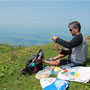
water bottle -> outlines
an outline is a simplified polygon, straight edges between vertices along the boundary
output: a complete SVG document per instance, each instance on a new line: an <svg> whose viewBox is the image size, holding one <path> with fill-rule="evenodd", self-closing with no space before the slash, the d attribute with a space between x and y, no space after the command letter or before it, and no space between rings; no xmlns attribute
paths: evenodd
<svg viewBox="0 0 90 90"><path fill-rule="evenodd" d="M31 68L35 67L35 63L32 63L31 67L33 67Z"/></svg>

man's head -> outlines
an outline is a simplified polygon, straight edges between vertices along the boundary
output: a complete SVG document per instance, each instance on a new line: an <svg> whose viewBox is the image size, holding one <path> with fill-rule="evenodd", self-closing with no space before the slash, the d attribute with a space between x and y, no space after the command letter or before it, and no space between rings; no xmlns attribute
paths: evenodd
<svg viewBox="0 0 90 90"><path fill-rule="evenodd" d="M79 32L80 34L81 27L80 23L78 21L74 21L70 23L69 22L68 28L69 26L70 33L72 33L72 36L77 35Z"/></svg>

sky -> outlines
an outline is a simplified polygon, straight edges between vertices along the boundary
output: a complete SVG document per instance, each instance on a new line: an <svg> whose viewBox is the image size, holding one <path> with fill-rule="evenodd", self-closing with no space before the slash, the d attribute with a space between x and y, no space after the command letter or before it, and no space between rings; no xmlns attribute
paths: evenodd
<svg viewBox="0 0 90 90"><path fill-rule="evenodd" d="M65 35L67 32L65 30L69 31L68 30L68 23L72 22L73 21L79 21L81 24L82 28L82 32L86 34L84 35L90 35L90 24L89 26L90 20L90 0L0 0L0 32L10 32L21 33L26 33L34 31L35 34L35 31L38 32L38 30L42 32L47 31L51 31L55 32L60 30L61 34L63 31Z"/></svg>

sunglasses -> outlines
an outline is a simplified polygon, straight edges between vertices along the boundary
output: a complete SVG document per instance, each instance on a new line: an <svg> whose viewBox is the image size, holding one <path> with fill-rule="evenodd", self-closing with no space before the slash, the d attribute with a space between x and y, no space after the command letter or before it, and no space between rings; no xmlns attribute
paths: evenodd
<svg viewBox="0 0 90 90"><path fill-rule="evenodd" d="M72 31L74 29L69 29L69 31Z"/></svg>

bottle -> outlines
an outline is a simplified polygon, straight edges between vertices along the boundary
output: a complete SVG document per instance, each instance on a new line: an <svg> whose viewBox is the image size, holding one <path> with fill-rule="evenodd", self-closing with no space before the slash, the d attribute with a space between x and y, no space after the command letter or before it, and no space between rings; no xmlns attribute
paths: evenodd
<svg viewBox="0 0 90 90"><path fill-rule="evenodd" d="M35 63L32 63L31 67L33 67L31 68L35 67Z"/></svg>

